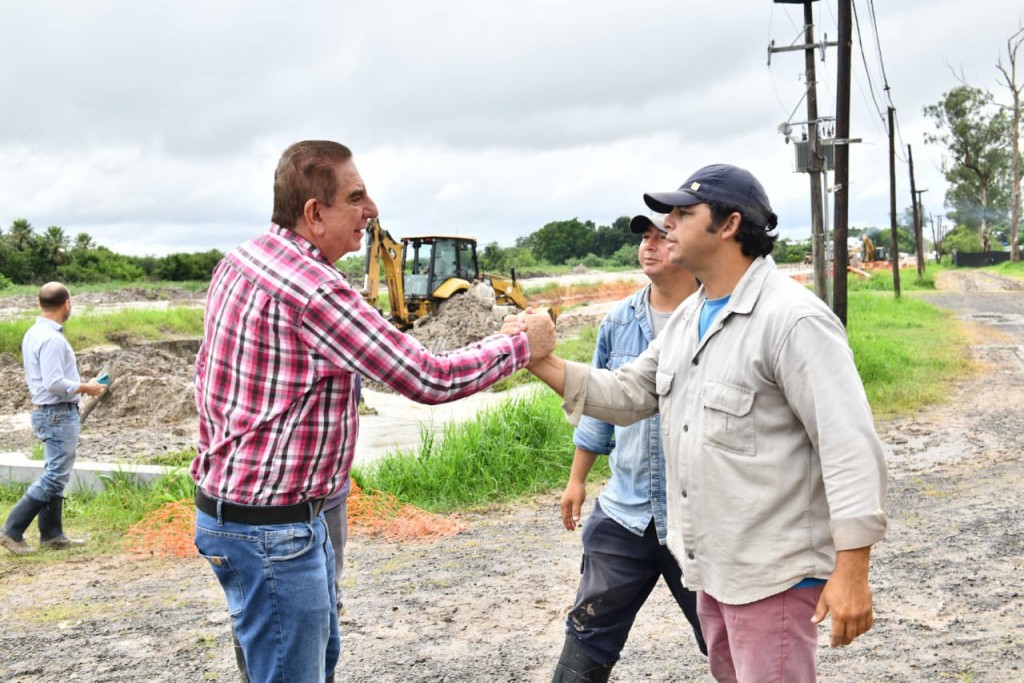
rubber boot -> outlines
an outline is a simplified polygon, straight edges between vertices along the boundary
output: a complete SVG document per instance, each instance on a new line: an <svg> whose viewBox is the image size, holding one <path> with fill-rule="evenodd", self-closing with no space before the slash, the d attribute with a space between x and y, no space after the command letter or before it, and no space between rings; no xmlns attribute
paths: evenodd
<svg viewBox="0 0 1024 683"><path fill-rule="evenodd" d="M0 537L0 544L18 556L34 552L36 551L23 540L24 532L46 504L39 501L26 494L18 501L9 514Z"/></svg>
<svg viewBox="0 0 1024 683"><path fill-rule="evenodd" d="M606 664L601 664L595 661L588 656L576 638L567 634L565 638L563 649L552 679L552 683L607 683L614 663Z"/></svg>
<svg viewBox="0 0 1024 683"><path fill-rule="evenodd" d="M64 534L62 526L63 504L64 498L60 496L55 496L38 512L38 523L40 535L40 546L52 549L64 549L74 546L80 546L85 544L85 540L72 539Z"/></svg>

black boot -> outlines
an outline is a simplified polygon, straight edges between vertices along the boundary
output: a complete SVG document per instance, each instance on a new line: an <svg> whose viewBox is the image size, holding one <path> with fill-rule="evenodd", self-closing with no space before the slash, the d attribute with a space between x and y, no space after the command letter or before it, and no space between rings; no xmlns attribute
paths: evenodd
<svg viewBox="0 0 1024 683"><path fill-rule="evenodd" d="M552 683L605 683L609 680L610 672L615 663L601 664L591 659L585 652L576 638L567 634L565 640L562 652L552 679Z"/></svg>
<svg viewBox="0 0 1024 683"><path fill-rule="evenodd" d="M0 533L0 544L17 555L22 555L34 552L33 548L26 543L23 538L24 532L46 504L25 494L12 509L9 514L3 529Z"/></svg>
<svg viewBox="0 0 1024 683"><path fill-rule="evenodd" d="M85 540L72 539L66 536L63 531L62 524L63 503L64 498L60 496L55 496L38 512L38 523L40 535L40 546L54 549L63 549L74 546L80 546L85 544Z"/></svg>

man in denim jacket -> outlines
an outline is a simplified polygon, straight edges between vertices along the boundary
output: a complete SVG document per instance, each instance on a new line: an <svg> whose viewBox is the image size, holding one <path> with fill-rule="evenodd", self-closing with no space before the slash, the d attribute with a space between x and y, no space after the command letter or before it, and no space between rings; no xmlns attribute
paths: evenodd
<svg viewBox="0 0 1024 683"><path fill-rule="evenodd" d="M586 493L586 478L599 455L608 455L612 474L583 530L582 576L575 604L567 616L565 644L553 678L554 682L605 681L619 657L637 613L662 576L692 627L700 650L707 652L697 619L695 594L683 587L680 567L666 546L665 466L659 433L659 419L657 415L623 428L592 418L582 417L574 434L575 453L570 478L561 501L562 523L570 532L577 527ZM642 236L637 259L651 283L615 305L600 325L593 367L615 369L639 356L665 325L677 306L698 288L694 275L669 261L666 236L659 224L642 214L632 219L629 230Z"/></svg>

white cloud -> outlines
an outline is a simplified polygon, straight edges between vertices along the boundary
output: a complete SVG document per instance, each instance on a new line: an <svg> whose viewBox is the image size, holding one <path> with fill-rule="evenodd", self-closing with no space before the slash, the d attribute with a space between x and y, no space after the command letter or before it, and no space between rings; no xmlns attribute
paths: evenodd
<svg viewBox="0 0 1024 683"><path fill-rule="evenodd" d="M808 177L793 172L793 149L775 129L781 121L804 121L801 53L775 54L767 67L767 45L800 42L802 7L734 0L701 4L662 0L628 4L609 0L488 3L471 0L316 0L300 3L180 0L174 3L75 2L0 3L0 189L0 227L24 216L40 230L52 223L128 254L229 248L266 227L270 216L273 166L282 149L299 138L332 138L348 144L393 234L448 231L508 245L551 220L577 217L603 224L640 209L641 192L676 187L698 166L723 160L748 167L766 184L787 236L803 236L809 223ZM927 211L942 211L941 149L922 140L930 125L920 110L957 84L950 67L999 94L994 63L1022 12L1016 0L875 3L886 71L900 122L901 145L911 144ZM850 224L888 225L888 145L855 44L852 135L863 139L851 155ZM819 62L819 111L830 114L835 97L835 50ZM867 5L857 3L876 95L885 107ZM835 0L815 3L818 36L835 37ZM905 163L898 166L898 211L911 203Z"/></svg>

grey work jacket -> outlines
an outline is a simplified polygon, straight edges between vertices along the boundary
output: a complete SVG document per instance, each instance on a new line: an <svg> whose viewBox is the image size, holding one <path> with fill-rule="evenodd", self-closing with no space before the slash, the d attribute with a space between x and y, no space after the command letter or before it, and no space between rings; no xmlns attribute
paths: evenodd
<svg viewBox="0 0 1024 683"><path fill-rule="evenodd" d="M701 341L697 330L703 288L679 307L662 333L637 360L613 372L567 362L563 408L573 424L584 413L615 424L629 424L660 411L666 466L669 546L683 568L685 584L728 604L745 604L780 593L805 578L828 578L835 567L835 551L874 545L885 536L886 465L869 406L841 323L817 297L759 257L753 262L732 293L731 299Z"/></svg>

